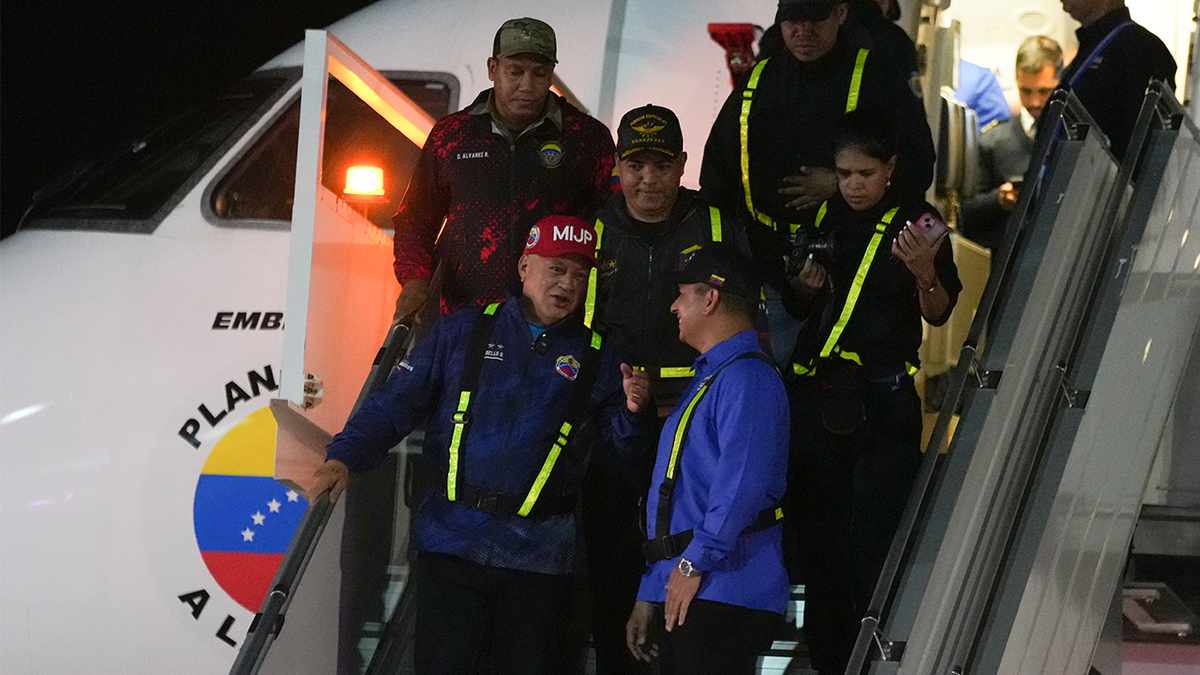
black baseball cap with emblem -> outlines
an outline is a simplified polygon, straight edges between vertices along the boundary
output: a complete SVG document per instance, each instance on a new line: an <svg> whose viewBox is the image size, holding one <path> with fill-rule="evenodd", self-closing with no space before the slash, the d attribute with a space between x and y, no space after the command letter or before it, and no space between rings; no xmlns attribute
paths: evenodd
<svg viewBox="0 0 1200 675"><path fill-rule="evenodd" d="M835 7L847 0L780 0L777 7L776 24L785 21L803 21L816 22L823 21L831 15Z"/></svg>
<svg viewBox="0 0 1200 675"><path fill-rule="evenodd" d="M677 282L681 284L703 283L718 289L722 292L756 301L760 299L762 282L754 263L750 258L734 247L726 244L715 244L698 249L687 258L677 276Z"/></svg>
<svg viewBox="0 0 1200 675"><path fill-rule="evenodd" d="M674 112L664 107L648 104L648 105L631 110L622 117L618 127L616 147L619 159L626 159L631 155L645 150L659 152L671 158L677 157L683 150L682 130L678 119Z"/></svg>

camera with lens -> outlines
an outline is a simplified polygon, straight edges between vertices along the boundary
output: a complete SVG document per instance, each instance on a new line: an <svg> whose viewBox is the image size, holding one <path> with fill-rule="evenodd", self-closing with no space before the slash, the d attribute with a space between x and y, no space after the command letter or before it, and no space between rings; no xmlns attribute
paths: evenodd
<svg viewBox="0 0 1200 675"><path fill-rule="evenodd" d="M789 235L789 244L790 252L788 258L787 273L790 277L798 274L803 267L805 259L811 257L817 262L826 267L834 267L839 259L840 247L836 239L831 232L820 230L814 227L802 227Z"/></svg>

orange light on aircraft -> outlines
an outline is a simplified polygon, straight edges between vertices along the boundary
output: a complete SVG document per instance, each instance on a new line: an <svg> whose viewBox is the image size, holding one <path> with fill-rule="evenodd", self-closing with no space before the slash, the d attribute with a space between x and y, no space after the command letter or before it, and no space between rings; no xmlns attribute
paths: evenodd
<svg viewBox="0 0 1200 675"><path fill-rule="evenodd" d="M346 180L346 185L343 192L343 197L360 199L382 197L385 193L383 187L383 171L380 167L370 166L352 166L347 169Z"/></svg>

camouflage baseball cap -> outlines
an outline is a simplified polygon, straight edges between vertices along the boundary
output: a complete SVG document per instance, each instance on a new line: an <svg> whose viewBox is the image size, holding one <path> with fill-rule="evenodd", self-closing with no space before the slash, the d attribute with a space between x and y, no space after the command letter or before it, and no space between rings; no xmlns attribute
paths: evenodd
<svg viewBox="0 0 1200 675"><path fill-rule="evenodd" d="M501 58L521 54L534 54L547 58L553 63L557 63L556 54L556 40L554 31L547 23L527 17L507 20L499 29L494 37L493 58Z"/></svg>

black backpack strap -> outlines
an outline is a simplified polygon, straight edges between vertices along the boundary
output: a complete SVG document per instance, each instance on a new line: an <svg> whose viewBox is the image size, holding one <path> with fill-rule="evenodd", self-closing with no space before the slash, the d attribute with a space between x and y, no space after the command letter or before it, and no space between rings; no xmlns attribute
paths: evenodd
<svg viewBox="0 0 1200 675"><path fill-rule="evenodd" d="M682 532L648 540L643 543L643 552L648 562L652 564L661 560L672 559L682 554L694 537L694 532L691 528ZM759 512L754 521L741 531L740 536L763 531L781 523L783 519L782 501Z"/></svg>
<svg viewBox="0 0 1200 675"><path fill-rule="evenodd" d="M469 418L469 409L472 395L477 389L485 352L493 329L497 319L498 310L503 303L491 303L484 308L472 331L465 356L460 381L460 394L456 411L453 416L452 438L449 447L449 455L445 489L445 494L450 501L457 501L458 467L460 459L460 448L466 435L466 429Z"/></svg>
<svg viewBox="0 0 1200 675"><path fill-rule="evenodd" d="M578 495L541 494L560 455L570 442L572 430L584 419L597 375L602 338L593 331L590 346L584 354L577 378L573 383L564 421L544 463L525 495L513 495L472 485L458 478L458 470L467 428L472 397L477 390L484 358L497 318L498 310L502 303L492 303L483 310L471 333L460 379L460 396L455 414L444 487L438 490L450 501L458 502L467 507L496 515L513 515L541 517L573 511ZM418 484L425 482L417 477Z"/></svg>
<svg viewBox="0 0 1200 675"><path fill-rule="evenodd" d="M558 435L549 452L541 468L533 480L531 486L516 513L522 516L527 516L544 510L543 501L558 498L548 495L544 498L541 494L552 474L559 457L574 439L572 432L585 418L599 367L602 337L592 330L590 345L583 357L576 379L572 382L570 397L564 419L558 430ZM575 497L573 494L571 503L573 507Z"/></svg>
<svg viewBox="0 0 1200 675"><path fill-rule="evenodd" d="M659 487L659 501L656 516L656 539L648 541L646 546L657 546L652 543L661 538L666 551L674 550L681 535L686 534L686 541L682 543L683 548L691 541L691 531L674 535L659 534L670 532L671 517L673 512L673 500L678 478L677 470L682 458L691 426L694 410L711 385L721 373L735 362L748 358L757 359L775 368L770 359L760 352L750 351L738 355L723 365L703 381L685 408L675 432L671 455L665 476ZM674 538L675 543L666 543Z"/></svg>

